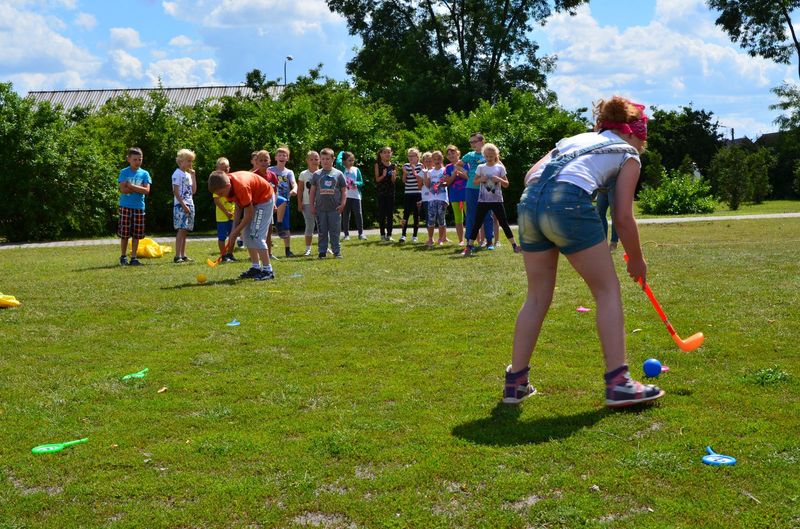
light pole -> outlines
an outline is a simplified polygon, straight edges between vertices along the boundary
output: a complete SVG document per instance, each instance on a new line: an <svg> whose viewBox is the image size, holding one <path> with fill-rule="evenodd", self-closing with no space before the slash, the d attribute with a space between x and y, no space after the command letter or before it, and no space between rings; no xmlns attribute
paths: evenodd
<svg viewBox="0 0 800 529"><path fill-rule="evenodd" d="M284 89L286 88L287 82L287 64L289 61L293 61L293 56L289 55L285 57L287 58L284 62Z"/></svg>

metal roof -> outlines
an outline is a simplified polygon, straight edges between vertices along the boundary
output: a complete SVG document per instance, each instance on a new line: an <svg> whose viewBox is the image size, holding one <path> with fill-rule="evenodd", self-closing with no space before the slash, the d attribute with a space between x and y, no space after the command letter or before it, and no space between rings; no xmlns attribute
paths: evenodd
<svg viewBox="0 0 800 529"><path fill-rule="evenodd" d="M170 88L117 89L40 91L30 91L27 96L37 102L50 102L53 106L62 105L66 111L78 106L89 107L99 107L114 98L126 94L134 98L144 98L154 92L163 92L171 103L181 106L191 106L200 101L219 98L226 96L253 96L252 88L243 85L233 86L214 86ZM275 100L283 90L282 86L268 87L268 94Z"/></svg>

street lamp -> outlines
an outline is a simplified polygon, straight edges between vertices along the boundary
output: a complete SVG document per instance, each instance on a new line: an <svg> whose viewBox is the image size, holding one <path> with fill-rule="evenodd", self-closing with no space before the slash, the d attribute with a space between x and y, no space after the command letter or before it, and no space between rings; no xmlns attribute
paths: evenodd
<svg viewBox="0 0 800 529"><path fill-rule="evenodd" d="M284 62L284 89L286 88L287 82L287 64L289 61L293 61L293 56L289 55L285 57L287 58Z"/></svg>

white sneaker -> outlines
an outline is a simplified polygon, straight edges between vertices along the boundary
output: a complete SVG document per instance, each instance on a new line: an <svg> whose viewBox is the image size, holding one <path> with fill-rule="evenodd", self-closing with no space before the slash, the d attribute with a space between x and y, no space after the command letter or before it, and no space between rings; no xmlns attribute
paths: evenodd
<svg viewBox="0 0 800 529"><path fill-rule="evenodd" d="M328 248L327 253L331 255L334 255L334 253L331 248Z"/></svg>
<svg viewBox="0 0 800 529"><path fill-rule="evenodd" d="M399 240L399 242L406 242L406 236L401 236Z"/></svg>
<svg viewBox="0 0 800 529"><path fill-rule="evenodd" d="M416 237L412 237L412 241L413 243L417 243L418 242L418 238L415 236Z"/></svg>
<svg viewBox="0 0 800 529"><path fill-rule="evenodd" d="M388 242L395 242L395 241L392 237L388 236L386 238L387 243Z"/></svg>
<svg viewBox="0 0 800 529"><path fill-rule="evenodd" d="M307 249L303 255L304 256L311 256L311 249L309 249L311 248Z"/></svg>
<svg viewBox="0 0 800 529"><path fill-rule="evenodd" d="M350 240L350 236L348 235L343 238L344 241L348 241Z"/></svg>
<svg viewBox="0 0 800 529"><path fill-rule="evenodd" d="M367 236L363 234L362 234L358 236L358 239L361 240L367 240Z"/></svg>

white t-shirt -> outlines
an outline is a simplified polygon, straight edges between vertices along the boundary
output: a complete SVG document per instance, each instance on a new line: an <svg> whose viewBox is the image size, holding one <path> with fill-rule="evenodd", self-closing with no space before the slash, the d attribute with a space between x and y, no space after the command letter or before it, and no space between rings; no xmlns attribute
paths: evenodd
<svg viewBox="0 0 800 529"><path fill-rule="evenodd" d="M172 185L179 187L178 191L180 196L182 197L186 205L190 206L194 206L193 201L192 180L190 174L185 172L179 168L174 171L172 175ZM173 193L173 205L179 205L180 203Z"/></svg>
<svg viewBox="0 0 800 529"><path fill-rule="evenodd" d="M430 180L430 186L429 190L431 194L430 201L439 201L448 202L448 194L447 187L443 185L438 185L445 180L444 168L440 169L431 169L427 175Z"/></svg>
<svg viewBox="0 0 800 529"><path fill-rule="evenodd" d="M310 205L310 190L306 182L311 182L314 173L308 170L305 170L300 173L299 178L299 184L302 188L303 198L303 205Z"/></svg>
<svg viewBox="0 0 800 529"><path fill-rule="evenodd" d="M639 155L635 148L625 143L602 148L602 152L593 152L576 158L569 162L556 177L556 181L573 183L590 194L594 193L598 187L607 187L608 182L616 177L623 164L629 159L634 159L641 165ZM621 140L613 131L605 131L601 133L590 132L563 139L556 144L557 156L611 140ZM529 182L540 177L546 166L546 162L529 178Z"/></svg>
<svg viewBox="0 0 800 529"><path fill-rule="evenodd" d="M492 180L492 176L506 176L506 171L504 166L497 162L494 166L489 166L485 164L481 164L477 167L476 176L481 177L485 176L489 177L488 181L484 183L480 183L478 202L496 202L503 203L503 198L501 184Z"/></svg>
<svg viewBox="0 0 800 529"><path fill-rule="evenodd" d="M346 181L348 185L346 192L346 197L354 199L361 200L362 196L360 191L356 185L357 173L360 170L354 166L347 170L342 171L344 175Z"/></svg>
<svg viewBox="0 0 800 529"><path fill-rule="evenodd" d="M421 194L421 202L430 202L433 198L431 191L427 186L423 185L420 190ZM429 174L429 170L423 168L418 172L418 176L424 183L424 178Z"/></svg>

